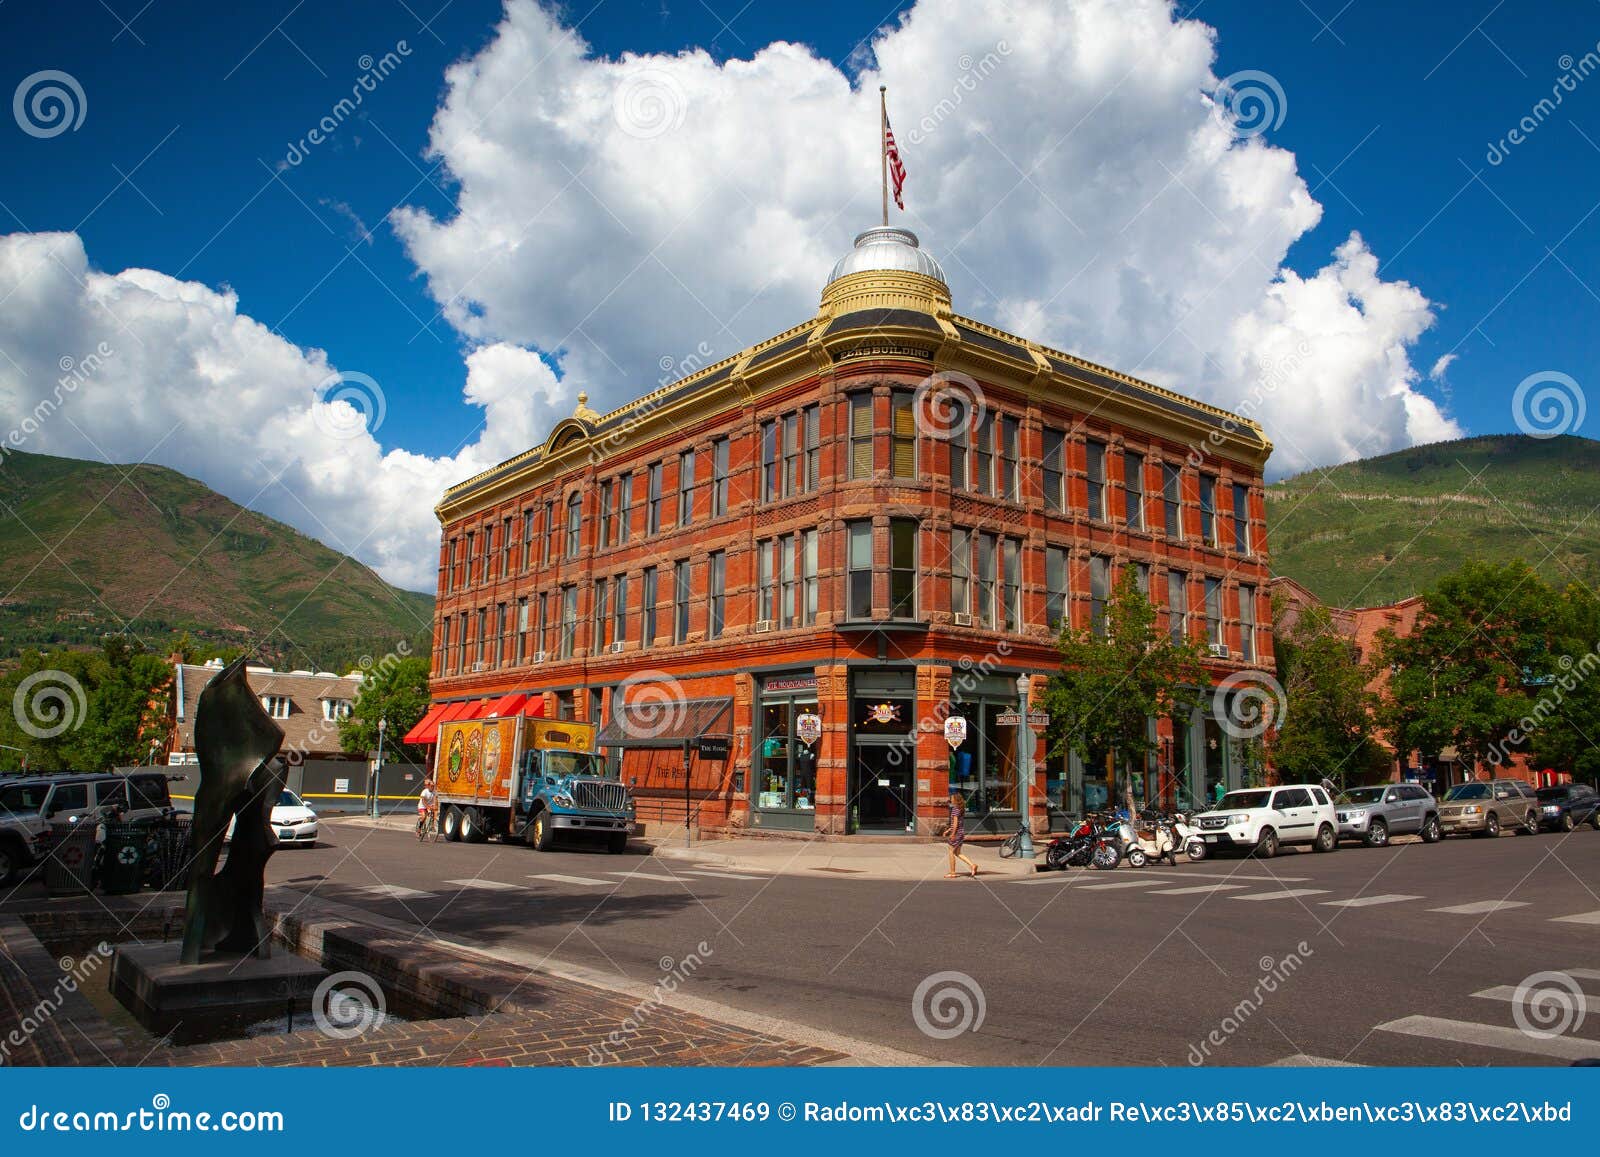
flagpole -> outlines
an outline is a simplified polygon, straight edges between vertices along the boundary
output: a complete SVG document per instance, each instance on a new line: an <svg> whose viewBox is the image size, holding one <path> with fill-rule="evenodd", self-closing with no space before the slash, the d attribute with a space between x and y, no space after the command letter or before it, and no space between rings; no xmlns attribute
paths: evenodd
<svg viewBox="0 0 1600 1157"><path fill-rule="evenodd" d="M882 220L884 227L888 226L887 133L886 86L880 85L880 151L882 186Z"/></svg>

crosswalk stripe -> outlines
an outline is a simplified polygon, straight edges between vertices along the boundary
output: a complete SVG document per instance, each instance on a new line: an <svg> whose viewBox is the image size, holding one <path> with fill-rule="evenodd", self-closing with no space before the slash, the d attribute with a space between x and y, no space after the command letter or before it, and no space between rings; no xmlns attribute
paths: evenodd
<svg viewBox="0 0 1600 1157"><path fill-rule="evenodd" d="M1324 906L1330 906L1342 908L1357 908L1416 900L1424 898L1418 895L1402 894L1380 894L1382 895L1365 896L1342 900L1319 902Z"/></svg>
<svg viewBox="0 0 1600 1157"><path fill-rule="evenodd" d="M1301 888L1230 896L1229 899L1244 901L1264 901L1294 898L1316 895L1327 894L1328 890L1324 889Z"/></svg>
<svg viewBox="0 0 1600 1157"><path fill-rule="evenodd" d="M1519 907L1527 906L1527 902L1500 900L1487 900L1446 907L1430 909L1431 912L1448 914L1475 915L1487 914Z"/></svg>
<svg viewBox="0 0 1600 1157"><path fill-rule="evenodd" d="M1152 879L1146 880L1126 880L1114 882L1084 885L1080 886L1079 890L1107 890L1146 887L1152 887L1167 881Z"/></svg>
<svg viewBox="0 0 1600 1157"><path fill-rule="evenodd" d="M443 883L462 888L495 891L520 890L520 886L496 881L478 878L460 879L442 881Z"/></svg>
<svg viewBox="0 0 1600 1157"><path fill-rule="evenodd" d="M663 882L678 882L678 877L671 875L660 874L641 871L612 871L608 874L630 879L644 879Z"/></svg>
<svg viewBox="0 0 1600 1157"><path fill-rule="evenodd" d="M712 870L690 870L683 874L696 876L738 880L758 880L766 878L758 875Z"/></svg>
<svg viewBox="0 0 1600 1157"><path fill-rule="evenodd" d="M1178 888L1158 890L1149 894L1179 896L1209 893L1246 887L1246 885L1240 884L1215 883Z"/></svg>
<svg viewBox="0 0 1600 1157"><path fill-rule="evenodd" d="M1600 925L1600 910L1560 917L1552 918L1552 922Z"/></svg>
<svg viewBox="0 0 1600 1157"><path fill-rule="evenodd" d="M401 900L432 898L434 893L404 887L392 884L379 884L377 885L363 886L361 890L373 895Z"/></svg>
<svg viewBox="0 0 1600 1157"><path fill-rule="evenodd" d="M1425 1016L1413 1015L1378 1025L1374 1031L1384 1031L1572 1061L1600 1055L1600 1043L1570 1036L1534 1037L1518 1029Z"/></svg>
<svg viewBox="0 0 1600 1157"><path fill-rule="evenodd" d="M550 873L545 874L532 874L528 878L586 886L613 886L611 881L578 876Z"/></svg>

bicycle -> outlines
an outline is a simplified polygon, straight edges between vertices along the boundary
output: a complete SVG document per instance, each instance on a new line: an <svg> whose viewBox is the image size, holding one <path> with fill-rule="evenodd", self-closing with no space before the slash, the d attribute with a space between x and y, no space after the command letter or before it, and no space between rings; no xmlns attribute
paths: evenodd
<svg viewBox="0 0 1600 1157"><path fill-rule="evenodd" d="M1012 858L1019 854L1022 848L1023 830L1020 828L999 845L999 856L1003 859Z"/></svg>
<svg viewBox="0 0 1600 1157"><path fill-rule="evenodd" d="M438 842L440 835L437 809L431 809L420 815L417 824L417 837L420 842Z"/></svg>

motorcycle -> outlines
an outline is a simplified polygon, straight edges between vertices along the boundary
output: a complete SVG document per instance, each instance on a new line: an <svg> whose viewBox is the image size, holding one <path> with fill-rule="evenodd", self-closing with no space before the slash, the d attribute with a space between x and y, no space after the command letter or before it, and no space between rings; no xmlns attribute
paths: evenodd
<svg viewBox="0 0 1600 1157"><path fill-rule="evenodd" d="M1115 833L1102 817L1091 812L1072 833L1052 840L1045 853L1046 866L1053 870L1090 866L1098 870L1114 870L1122 860L1122 848Z"/></svg>
<svg viewBox="0 0 1600 1157"><path fill-rule="evenodd" d="M1204 860L1207 850L1205 842L1189 824L1189 816L1181 811L1168 816L1158 811L1148 809L1140 814L1140 821L1136 824L1125 818L1119 820L1117 827L1129 864L1136 868L1144 867L1150 860L1165 861L1176 867L1178 850L1182 849L1192 862Z"/></svg>

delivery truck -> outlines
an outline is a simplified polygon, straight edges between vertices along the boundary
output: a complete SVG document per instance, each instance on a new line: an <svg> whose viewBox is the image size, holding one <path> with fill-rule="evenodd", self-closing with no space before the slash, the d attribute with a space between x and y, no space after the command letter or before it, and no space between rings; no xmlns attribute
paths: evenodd
<svg viewBox="0 0 1600 1157"><path fill-rule="evenodd" d="M540 851L549 849L560 835L587 835L604 839L611 853L624 852L635 823L635 805L628 787L603 775L594 724L517 716L446 722L440 725L434 778L442 833L448 841L481 842L492 836L521 840Z"/></svg>

